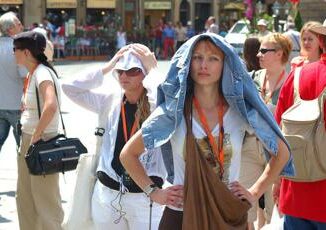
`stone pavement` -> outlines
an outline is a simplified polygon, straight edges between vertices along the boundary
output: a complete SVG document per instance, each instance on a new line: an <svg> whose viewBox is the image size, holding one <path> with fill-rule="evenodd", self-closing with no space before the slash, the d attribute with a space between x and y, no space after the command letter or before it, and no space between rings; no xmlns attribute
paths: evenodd
<svg viewBox="0 0 326 230"><path fill-rule="evenodd" d="M11 132L8 138L4 145L0 154L0 230L15 230L19 229L16 209L15 196L17 173L15 142ZM90 149L90 144L94 136L93 133L96 122L96 115L78 106L72 102L62 94L63 95L62 104L63 117L66 127L68 137L79 137L84 144ZM76 74L79 72L91 67L91 68L99 66L103 64L103 62L72 62L68 63L59 63L54 65L59 75L63 79ZM75 175L74 171L65 173L65 175L60 174L60 192L61 190L63 208L67 210L67 204L71 196L73 185L74 185ZM163 74L168 70L168 62L159 62L159 69Z"/></svg>

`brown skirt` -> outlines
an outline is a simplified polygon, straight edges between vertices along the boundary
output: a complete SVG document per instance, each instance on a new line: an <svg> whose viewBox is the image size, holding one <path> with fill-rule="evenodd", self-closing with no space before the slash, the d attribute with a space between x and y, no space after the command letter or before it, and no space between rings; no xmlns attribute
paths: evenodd
<svg viewBox="0 0 326 230"><path fill-rule="evenodd" d="M164 210L159 226L159 230L182 230L183 212L184 211L177 211L166 207Z"/></svg>

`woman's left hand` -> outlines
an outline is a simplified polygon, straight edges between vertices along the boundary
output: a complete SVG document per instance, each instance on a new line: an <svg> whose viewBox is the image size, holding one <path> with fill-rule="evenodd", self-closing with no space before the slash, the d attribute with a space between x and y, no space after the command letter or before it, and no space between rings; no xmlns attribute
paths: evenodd
<svg viewBox="0 0 326 230"><path fill-rule="evenodd" d="M41 135L35 134L35 132L32 136L31 141L31 145L35 143L41 139Z"/></svg>
<svg viewBox="0 0 326 230"><path fill-rule="evenodd" d="M240 199L244 199L248 200L251 204L252 205L256 200L255 196L250 193L250 191L243 187L238 181L233 181L235 182L231 182L228 187L229 187L230 191L236 196Z"/></svg>

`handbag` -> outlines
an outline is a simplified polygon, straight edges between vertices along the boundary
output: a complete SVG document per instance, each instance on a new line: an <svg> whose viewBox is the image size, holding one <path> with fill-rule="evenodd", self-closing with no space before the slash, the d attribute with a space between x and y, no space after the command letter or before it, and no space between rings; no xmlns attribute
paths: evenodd
<svg viewBox="0 0 326 230"><path fill-rule="evenodd" d="M294 99L295 103L283 113L281 122L283 134L290 146L293 158L296 174L295 176L284 177L292 181L303 182L312 182L326 179L326 156L325 152L326 146L326 136L324 116L324 104L326 100L326 89L324 89L320 95L313 100L304 100L300 98L299 87L300 69L296 68L294 78Z"/></svg>
<svg viewBox="0 0 326 230"><path fill-rule="evenodd" d="M109 105L104 105L103 109L99 115L98 120L98 127L95 132L96 138L96 142L90 146L95 146L95 151L91 150L92 153L82 154L79 159L79 161L76 172L76 180L74 188L71 199L68 203L68 209L65 216L62 226L63 230L73 230L78 229L89 230L94 229L93 222L91 214L91 204L93 192L96 180L96 170L98 165L100 154L100 149L102 145L103 140L103 136L106 130L106 126L107 118L110 107Z"/></svg>
<svg viewBox="0 0 326 230"><path fill-rule="evenodd" d="M64 173L64 172L76 169L78 162L79 156L83 153L87 153L87 149L81 142L78 138L67 138L66 133L65 126L63 120L59 102L58 97L56 85L52 75L49 70L54 83L55 92L57 101L63 130L65 134L60 134L46 141L42 139L31 145L28 150L25 158L30 174L35 175L44 175L56 173L60 172ZM39 119L41 115L39 96L37 87L35 85L36 89L36 95L37 101L38 113Z"/></svg>
<svg viewBox="0 0 326 230"><path fill-rule="evenodd" d="M194 136L192 130L191 118L187 117L186 120L187 130L186 139L185 174L184 195L183 218L182 229L185 230L191 229L192 230L243 230L247 229L247 211L251 208L251 204L246 200L242 200L235 196L216 174L204 156L197 144ZM187 106L187 102L185 108L185 109L190 110L192 106ZM187 112L184 114L191 114Z"/></svg>

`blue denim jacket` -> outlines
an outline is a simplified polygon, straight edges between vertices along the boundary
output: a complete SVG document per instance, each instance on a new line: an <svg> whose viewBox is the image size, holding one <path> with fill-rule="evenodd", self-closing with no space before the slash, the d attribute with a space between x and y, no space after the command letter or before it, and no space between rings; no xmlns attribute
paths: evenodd
<svg viewBox="0 0 326 230"><path fill-rule="evenodd" d="M271 153L276 155L278 151L278 145L277 141L279 137L288 145L272 115L261 99L252 80L246 70L241 60L238 55L231 46L221 37L212 33L205 33L193 37L182 45L172 58L166 80L159 86L158 93L157 108L145 122L142 127L142 132L145 148L150 149L161 146L169 140L182 119L186 92L187 79L190 66L193 49L198 40L207 37L223 51L225 55L224 62L222 84L222 88L223 94L230 107L235 108L249 125L253 128L256 135L263 144L266 150ZM282 175L294 176L294 170L292 155L282 171ZM266 154L267 160L269 160L269 154Z"/></svg>

